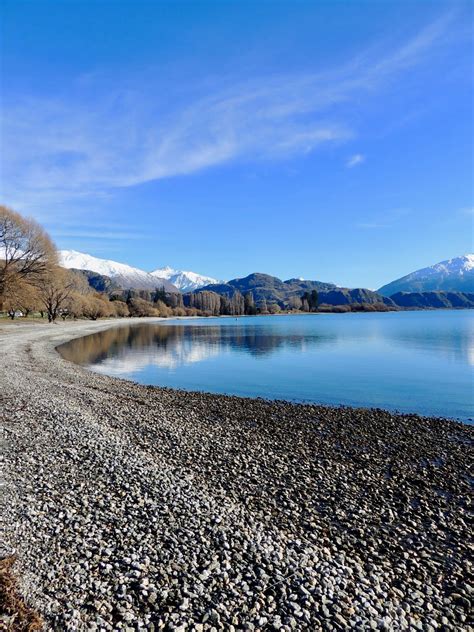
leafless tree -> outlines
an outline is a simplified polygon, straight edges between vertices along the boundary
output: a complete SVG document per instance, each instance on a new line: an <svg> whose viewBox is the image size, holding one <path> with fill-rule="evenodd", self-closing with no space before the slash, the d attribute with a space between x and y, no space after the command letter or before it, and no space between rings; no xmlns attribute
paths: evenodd
<svg viewBox="0 0 474 632"><path fill-rule="evenodd" d="M154 308L152 304L140 298L136 297L131 299L128 304L130 315L133 316L143 317L156 316L157 312Z"/></svg>
<svg viewBox="0 0 474 632"><path fill-rule="evenodd" d="M115 301L111 301L111 305L117 317L128 317L129 315L129 309L127 304L123 301L117 300L113 300Z"/></svg>
<svg viewBox="0 0 474 632"><path fill-rule="evenodd" d="M74 292L77 292L78 282L78 276L65 269L58 266L52 266L46 270L38 281L37 287L39 299L47 314L48 322L54 322L59 315L65 310Z"/></svg>
<svg viewBox="0 0 474 632"><path fill-rule="evenodd" d="M36 288L29 284L23 279L16 279L15 283L8 283L2 298L2 310L6 312L13 321L18 312L23 316L27 316L32 312L38 309L40 304L38 294Z"/></svg>
<svg viewBox="0 0 474 632"><path fill-rule="evenodd" d="M298 311L302 309L302 301L300 297L298 296L292 296L289 301L289 305L291 309L298 310Z"/></svg>
<svg viewBox="0 0 474 632"><path fill-rule="evenodd" d="M57 257L55 248L50 238L41 226L32 219L26 218L5 206L0 206L0 298L4 296L8 286L22 280L34 284L42 277L50 266L57 264Z"/></svg>
<svg viewBox="0 0 474 632"><path fill-rule="evenodd" d="M102 295L99 292L88 296L84 296L82 302L82 315L87 318L93 320L104 317L109 317L116 314L115 313L113 306L106 296Z"/></svg>

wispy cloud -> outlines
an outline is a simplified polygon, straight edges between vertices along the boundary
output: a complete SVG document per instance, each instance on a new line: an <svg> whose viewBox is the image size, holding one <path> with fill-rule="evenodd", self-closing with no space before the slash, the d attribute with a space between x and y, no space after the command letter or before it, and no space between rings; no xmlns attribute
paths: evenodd
<svg viewBox="0 0 474 632"><path fill-rule="evenodd" d="M361 229L374 230L391 228L399 222L407 217L411 212L411 210L407 208L396 208L377 213L369 220L356 223L356 227Z"/></svg>
<svg viewBox="0 0 474 632"><path fill-rule="evenodd" d="M112 240L118 240L122 241L133 240L137 240L142 241L148 239L155 239L152 235L144 233L123 231L94 231L77 229L79 230L55 230L51 231L54 238L60 238L77 239L81 240L85 239Z"/></svg>
<svg viewBox="0 0 474 632"><path fill-rule="evenodd" d="M115 189L134 186L154 180L193 173L203 169L237 160L273 160L311 152L322 146L345 142L356 135L347 113L355 101L359 104L363 94L373 94L397 74L423 61L435 44L443 39L449 25L449 16L430 24L409 40L382 55L379 50L364 53L343 67L324 72L294 76L260 77L219 89L175 106L171 112L163 112L160 89L151 80L145 89L100 91L99 78L92 75L85 84L80 77L73 89L83 96L79 99L33 99L3 105L2 144L10 152L1 172L1 193L5 201L23 210L55 202L71 202L80 205L85 199L108 195ZM346 164L352 168L364 160L363 154L354 154ZM99 99L96 94L108 93Z"/></svg>
<svg viewBox="0 0 474 632"><path fill-rule="evenodd" d="M352 168L363 163L365 160L365 156L362 154L358 153L353 155L346 161L346 165L348 168Z"/></svg>

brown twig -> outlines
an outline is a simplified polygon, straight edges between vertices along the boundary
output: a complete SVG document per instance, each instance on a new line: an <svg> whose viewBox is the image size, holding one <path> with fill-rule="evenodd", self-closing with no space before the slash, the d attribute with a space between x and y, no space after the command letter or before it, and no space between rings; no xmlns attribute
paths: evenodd
<svg viewBox="0 0 474 632"><path fill-rule="evenodd" d="M25 602L21 596L18 589L17 584L12 568L15 561L15 556L11 556L0 560L0 632L38 632L43 629L43 622L39 615L29 606Z"/></svg>

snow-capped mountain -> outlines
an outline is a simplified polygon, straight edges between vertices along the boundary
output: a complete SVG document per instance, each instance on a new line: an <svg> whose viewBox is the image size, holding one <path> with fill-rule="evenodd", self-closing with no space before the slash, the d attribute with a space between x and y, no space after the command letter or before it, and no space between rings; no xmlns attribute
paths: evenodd
<svg viewBox="0 0 474 632"><path fill-rule="evenodd" d="M167 291L176 292L177 288L166 279L131 266L126 264L99 258L73 250L62 250L58 252L61 265L67 268L72 269L89 270L108 277L114 281L117 285L123 289L147 289L152 290L158 287L164 287Z"/></svg>
<svg viewBox="0 0 474 632"><path fill-rule="evenodd" d="M214 284L221 283L218 280L189 271L176 270L168 266L153 271L151 274L158 277L166 279L179 289L182 292L190 292L204 286Z"/></svg>
<svg viewBox="0 0 474 632"><path fill-rule="evenodd" d="M390 296L398 292L443 291L451 291L474 292L474 254L467 254L462 256L456 257L416 271L409 274L382 287L377 291L385 296Z"/></svg>

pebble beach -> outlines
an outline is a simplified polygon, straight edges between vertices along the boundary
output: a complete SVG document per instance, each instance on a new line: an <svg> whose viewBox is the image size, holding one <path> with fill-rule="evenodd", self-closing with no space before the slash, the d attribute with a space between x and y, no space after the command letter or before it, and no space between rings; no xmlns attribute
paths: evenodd
<svg viewBox="0 0 474 632"><path fill-rule="evenodd" d="M0 383L2 557L15 556L14 574L21 596L43 621L43 630L112 631L177 631L424 630L469 630L472 539L469 518L474 428L454 421L391 413L381 410L296 404L148 387L94 373L62 359L55 348L64 341L133 320L49 323L0 323Z"/></svg>

